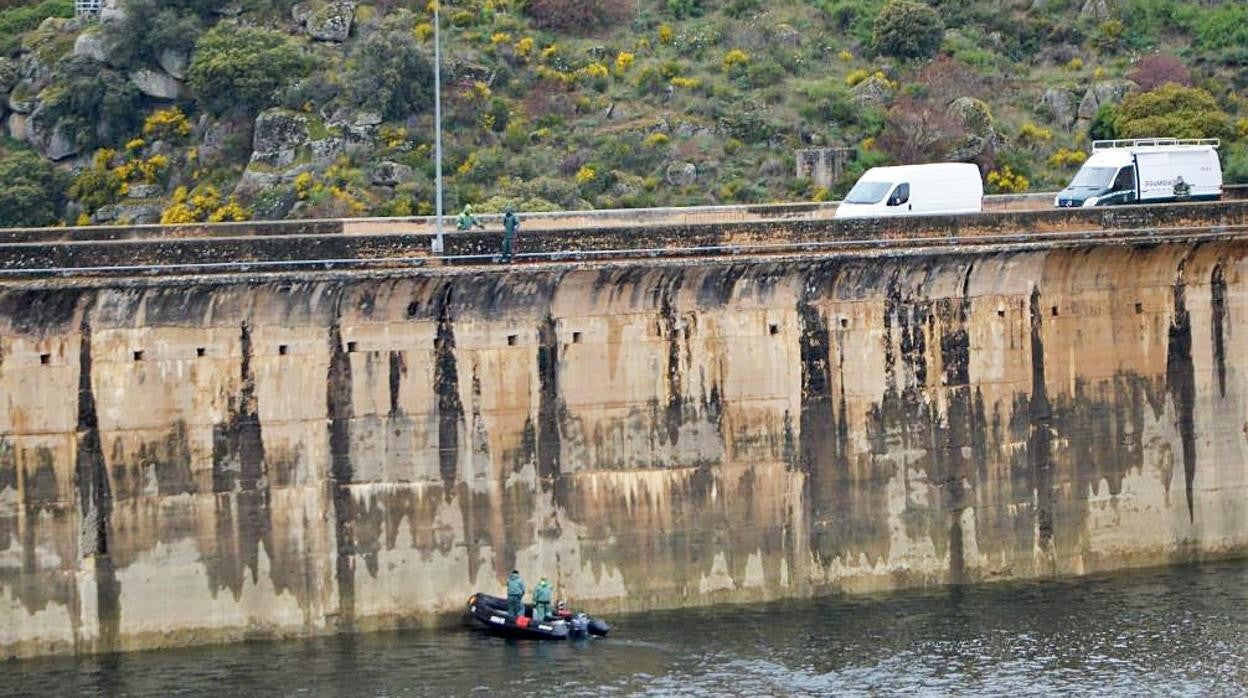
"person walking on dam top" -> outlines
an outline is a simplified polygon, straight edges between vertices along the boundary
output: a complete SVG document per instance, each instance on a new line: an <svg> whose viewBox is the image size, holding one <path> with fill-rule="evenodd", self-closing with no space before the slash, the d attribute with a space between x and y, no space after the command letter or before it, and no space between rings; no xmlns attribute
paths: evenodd
<svg viewBox="0 0 1248 698"><path fill-rule="evenodd" d="M520 224L520 218L516 215L514 206L507 206L503 220L504 232L504 236L501 259L501 263L509 263L512 261L513 249L517 232Z"/></svg>
<svg viewBox="0 0 1248 698"><path fill-rule="evenodd" d="M513 569L510 574L507 580L507 591L508 613L513 619L521 617L524 612L523 598L526 588L518 570Z"/></svg>
<svg viewBox="0 0 1248 698"><path fill-rule="evenodd" d="M553 590L546 577L543 576L533 591L533 616L534 620L540 622L546 619L551 613L551 606Z"/></svg>

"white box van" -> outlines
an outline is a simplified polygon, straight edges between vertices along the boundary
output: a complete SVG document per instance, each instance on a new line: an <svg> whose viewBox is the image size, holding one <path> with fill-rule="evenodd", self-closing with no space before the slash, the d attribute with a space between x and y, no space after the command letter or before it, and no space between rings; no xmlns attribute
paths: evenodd
<svg viewBox="0 0 1248 698"><path fill-rule="evenodd" d="M834 217L839 218L975 213L982 212L983 182L977 165L964 163L935 163L918 165L873 168L865 172L837 209Z"/></svg>
<svg viewBox="0 0 1248 698"><path fill-rule="evenodd" d="M1054 200L1057 207L1103 206L1136 203L1153 203L1192 200L1217 200L1221 197L1222 175L1217 150L1220 142L1216 139L1138 139L1136 140L1094 141L1092 153L1071 182Z"/></svg>

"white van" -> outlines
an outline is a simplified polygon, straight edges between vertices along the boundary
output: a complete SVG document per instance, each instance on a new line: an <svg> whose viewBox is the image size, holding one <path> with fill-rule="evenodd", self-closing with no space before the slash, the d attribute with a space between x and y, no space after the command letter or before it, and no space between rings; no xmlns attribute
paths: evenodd
<svg viewBox="0 0 1248 698"><path fill-rule="evenodd" d="M1217 152L1219 139L1136 139L1093 142L1093 152L1071 182L1055 199L1056 207L1083 207L1190 200L1203 201L1220 199L1222 184L1222 174Z"/></svg>
<svg viewBox="0 0 1248 698"><path fill-rule="evenodd" d="M865 172L837 209L834 217L839 218L975 213L982 212L983 185L979 169L976 165L964 163L936 163L919 165L873 168Z"/></svg>

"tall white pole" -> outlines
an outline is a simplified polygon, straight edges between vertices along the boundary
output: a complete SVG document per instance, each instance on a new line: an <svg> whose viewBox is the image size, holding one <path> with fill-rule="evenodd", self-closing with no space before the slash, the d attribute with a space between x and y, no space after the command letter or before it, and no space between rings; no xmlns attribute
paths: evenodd
<svg viewBox="0 0 1248 698"><path fill-rule="evenodd" d="M440 79L441 65L440 34L440 0L434 0L435 50L435 163L436 171L436 201L435 222L436 236L433 246L433 254L443 255L443 193L442 148L441 98L441 83Z"/></svg>

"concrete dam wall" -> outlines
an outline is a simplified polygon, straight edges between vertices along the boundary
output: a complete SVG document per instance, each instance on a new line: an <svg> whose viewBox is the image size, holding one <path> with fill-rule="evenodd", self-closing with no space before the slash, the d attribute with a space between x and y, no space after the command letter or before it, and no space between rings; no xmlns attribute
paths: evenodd
<svg viewBox="0 0 1248 698"><path fill-rule="evenodd" d="M551 577L560 595L604 612L1073 574L1237 555L1248 551L1248 339L1248 245L1228 242L996 253L583 265L238 281L202 279L14 284L0 289L0 657L113 650L360 630L434 621L457 611L474 589L498 590L511 567Z"/></svg>

